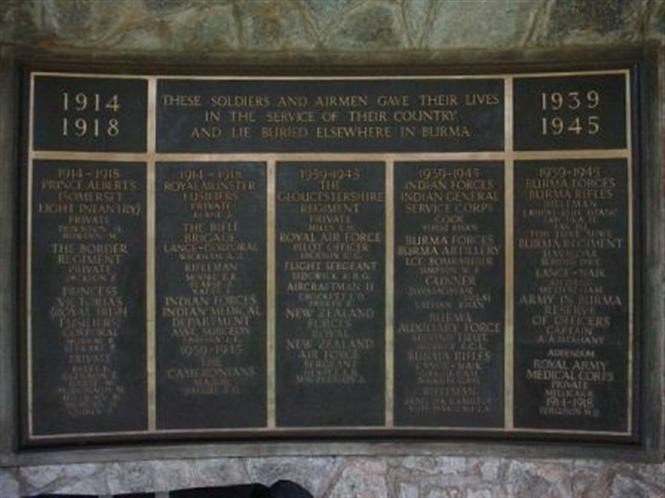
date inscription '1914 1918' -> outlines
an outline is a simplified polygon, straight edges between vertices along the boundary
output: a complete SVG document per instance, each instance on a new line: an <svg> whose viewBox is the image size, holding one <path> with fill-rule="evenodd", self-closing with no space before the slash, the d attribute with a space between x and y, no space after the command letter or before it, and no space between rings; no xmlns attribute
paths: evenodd
<svg viewBox="0 0 665 498"><path fill-rule="evenodd" d="M493 434L499 437L569 437L574 433L598 441L628 441L638 434L635 391L641 362L635 328L638 261L634 187L638 172L631 117L630 70L621 68L594 72L396 77L229 77L111 76L39 72L29 74L25 180L26 279L23 404L24 442L32 445L91 438L236 437Z"/></svg>

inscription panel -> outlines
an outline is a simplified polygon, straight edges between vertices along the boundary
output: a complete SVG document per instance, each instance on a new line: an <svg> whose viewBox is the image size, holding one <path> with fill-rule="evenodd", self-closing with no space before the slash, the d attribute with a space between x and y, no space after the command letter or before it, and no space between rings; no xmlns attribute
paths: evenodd
<svg viewBox="0 0 665 498"><path fill-rule="evenodd" d="M265 163L208 163L204 167L196 163L157 163L156 274L156 303L157 428L249 427L266 425L266 398L260 394L266 391L266 228L266 186Z"/></svg>
<svg viewBox="0 0 665 498"><path fill-rule="evenodd" d="M146 152L147 84L146 80L36 76L34 83L34 150L83 151L107 151Z"/></svg>
<svg viewBox="0 0 665 498"><path fill-rule="evenodd" d="M626 75L616 74L612 75L523 78L515 78L514 85L514 124L514 144L516 150L583 149L621 148L626 146Z"/></svg>
<svg viewBox="0 0 665 498"><path fill-rule="evenodd" d="M503 421L503 331L504 288L501 284L504 272L503 227L503 164L495 162L431 163L405 163L395 164L395 379L395 419L397 425L452 426L501 426Z"/></svg>
<svg viewBox="0 0 665 498"><path fill-rule="evenodd" d="M134 430L146 429L145 296L145 165L141 163L103 163L64 161L36 161L34 165L32 258L32 313L31 317L33 396L33 428L36 435Z"/></svg>
<svg viewBox="0 0 665 498"><path fill-rule="evenodd" d="M350 151L355 152L497 150L503 149L503 81L495 79L465 80L428 80L281 81L191 81L171 80L159 82L157 104L157 151L162 152L327 152Z"/></svg>
<svg viewBox="0 0 665 498"><path fill-rule="evenodd" d="M576 160L561 161L517 162L515 172L515 236L516 258L515 305L516 366L515 370L516 422L517 427L583 430L627 431L629 354L627 221L626 160Z"/></svg>
<svg viewBox="0 0 665 498"><path fill-rule="evenodd" d="M276 198L277 235L276 248L276 334L277 424L287 426L355 426L382 425L384 418L384 314L385 245L384 222L385 212L384 171L382 163L335 163L314 162L310 163L278 163Z"/></svg>

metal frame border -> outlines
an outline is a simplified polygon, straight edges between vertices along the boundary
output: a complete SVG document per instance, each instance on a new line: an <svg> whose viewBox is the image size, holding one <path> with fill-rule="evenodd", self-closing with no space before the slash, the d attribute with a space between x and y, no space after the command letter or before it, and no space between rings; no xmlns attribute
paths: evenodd
<svg viewBox="0 0 665 498"><path fill-rule="evenodd" d="M559 49L516 51L477 51L383 52L362 56L344 52L319 55L310 53L239 53L194 64L182 55L167 57L105 55L92 58L90 54L71 52L40 52L4 45L0 49L0 161L0 257L10 263L0 267L0 425L0 467L61 463L186 458L339 455L391 456L404 455L458 455L518 457L579 458L583 457L662 462L665 447L663 411L665 376L665 327L663 299L663 193L663 125L658 118L664 96L658 94L657 46L651 45L597 49ZM19 319L18 301L21 269L16 266L21 247L18 161L22 158L17 147L19 136L25 136L26 123L20 123L21 69L35 67L46 70L63 70L81 67L82 63L90 73L102 70L121 73L216 74L240 73L248 75L274 74L302 75L423 74L460 74L493 71L523 72L604 68L622 63L637 70L634 86L641 100L634 106L634 136L641 172L636 188L638 232L641 243L641 266L638 272L639 335L642 357L639 399L640 444L580 444L583 440L559 442L546 441L496 440L461 441L453 436L444 442L416 438L396 441L341 442L323 438L315 441L273 441L122 445L112 446L74 446L63 449L18 450L19 431L17 362Z"/></svg>

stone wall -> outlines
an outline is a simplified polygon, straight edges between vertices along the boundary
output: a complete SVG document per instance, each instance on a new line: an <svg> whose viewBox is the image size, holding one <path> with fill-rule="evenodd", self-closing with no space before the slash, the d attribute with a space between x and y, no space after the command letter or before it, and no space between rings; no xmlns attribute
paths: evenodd
<svg viewBox="0 0 665 498"><path fill-rule="evenodd" d="M5 0L2 4L0 37L3 41L25 44L41 48L84 49L97 52L132 53L193 53L220 56L233 52L241 56L249 51L290 52L317 51L354 51L350 56L371 58L377 50L396 53L415 50L488 49L511 49L581 45L612 45L665 39L665 8L661 0L605 0L601 2L581 0L229 0Z"/></svg>
<svg viewBox="0 0 665 498"><path fill-rule="evenodd" d="M0 42L45 51L111 56L137 55L244 62L297 61L375 62L444 60L458 55L460 50L524 50L544 48L625 46L632 44L665 44L665 2L661 0L172 0L3 0L0 4ZM110 494L258 481L268 484L284 477L305 485L316 497L440 497L463 498L498 497L665 497L665 465L571 459L478 458L474 457L341 457L283 457L170 460L37 466L0 469L0 498L45 492ZM661 47L659 58L659 116L665 116L664 53Z"/></svg>

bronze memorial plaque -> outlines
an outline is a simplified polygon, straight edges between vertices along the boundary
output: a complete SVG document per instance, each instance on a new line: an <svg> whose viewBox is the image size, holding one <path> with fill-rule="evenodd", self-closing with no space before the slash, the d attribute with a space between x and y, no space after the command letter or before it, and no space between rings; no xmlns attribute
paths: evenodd
<svg viewBox="0 0 665 498"><path fill-rule="evenodd" d="M24 70L22 163L23 255L21 351L22 446L188 439L369 438L459 438L632 444L640 439L640 155L635 68L621 65L586 69L451 75L226 75L208 76L72 71L32 68Z"/></svg>

